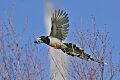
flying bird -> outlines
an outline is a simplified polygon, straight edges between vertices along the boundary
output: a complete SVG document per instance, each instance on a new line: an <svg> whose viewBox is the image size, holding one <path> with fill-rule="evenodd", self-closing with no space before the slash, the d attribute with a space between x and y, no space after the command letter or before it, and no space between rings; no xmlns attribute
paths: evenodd
<svg viewBox="0 0 120 80"><path fill-rule="evenodd" d="M56 49L60 49L65 53L74 57L74 56L79 57L88 61L95 61L99 63L102 63L98 60L95 60L91 55L84 53L86 52L75 45L76 44L68 43L64 42L64 41L66 38L68 34L69 28L68 30L69 24L68 14L64 11L59 9L60 10L55 10L55 11L52 16L51 18L52 28L51 26L51 31L49 36L41 36L37 38L36 39L38 40L33 42L37 44L44 43Z"/></svg>

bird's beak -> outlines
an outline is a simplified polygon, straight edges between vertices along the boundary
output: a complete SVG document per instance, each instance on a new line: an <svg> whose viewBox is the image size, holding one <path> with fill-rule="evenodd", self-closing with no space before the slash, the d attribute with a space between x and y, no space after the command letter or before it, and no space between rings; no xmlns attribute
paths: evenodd
<svg viewBox="0 0 120 80"><path fill-rule="evenodd" d="M40 40L42 39L38 37L37 39L36 37L36 40Z"/></svg>

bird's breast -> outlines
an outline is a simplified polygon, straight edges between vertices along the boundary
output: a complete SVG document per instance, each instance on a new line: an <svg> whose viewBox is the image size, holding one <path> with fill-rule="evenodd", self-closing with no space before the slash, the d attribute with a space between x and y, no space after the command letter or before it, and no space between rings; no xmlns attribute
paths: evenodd
<svg viewBox="0 0 120 80"><path fill-rule="evenodd" d="M56 49L60 49L62 42L58 39L53 37L49 37L50 43L48 44Z"/></svg>

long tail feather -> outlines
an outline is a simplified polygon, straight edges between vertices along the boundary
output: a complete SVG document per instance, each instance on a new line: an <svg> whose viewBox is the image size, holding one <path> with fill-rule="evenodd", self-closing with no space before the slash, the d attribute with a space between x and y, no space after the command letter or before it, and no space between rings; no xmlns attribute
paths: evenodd
<svg viewBox="0 0 120 80"><path fill-rule="evenodd" d="M85 52L85 51L81 49L74 44L70 43L64 43L65 46L66 44L66 48L61 49L63 52L74 57L74 56L79 57L85 60L89 61L93 61L103 64L108 64L106 63L103 61L102 61L95 59L90 55L86 53Z"/></svg>

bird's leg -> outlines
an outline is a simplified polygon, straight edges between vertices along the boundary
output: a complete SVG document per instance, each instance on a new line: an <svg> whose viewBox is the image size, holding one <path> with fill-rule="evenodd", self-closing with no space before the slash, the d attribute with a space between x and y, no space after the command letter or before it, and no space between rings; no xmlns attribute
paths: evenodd
<svg viewBox="0 0 120 80"><path fill-rule="evenodd" d="M73 45L72 44L73 55L75 53Z"/></svg>
<svg viewBox="0 0 120 80"><path fill-rule="evenodd" d="M84 56L84 50L82 50L82 56L80 56L84 59L85 54Z"/></svg>

